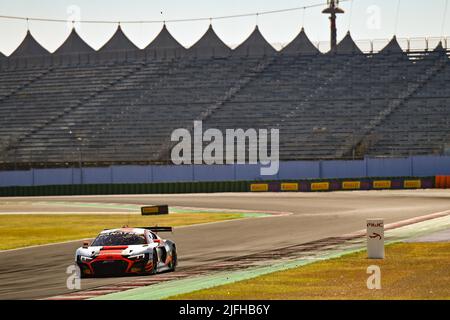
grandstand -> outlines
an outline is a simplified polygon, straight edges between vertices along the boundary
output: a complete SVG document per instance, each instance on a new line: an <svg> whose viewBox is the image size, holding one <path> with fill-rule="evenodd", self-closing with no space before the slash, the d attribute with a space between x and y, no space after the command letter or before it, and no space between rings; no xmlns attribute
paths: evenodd
<svg viewBox="0 0 450 320"><path fill-rule="evenodd" d="M93 50L73 30L65 42L54 53L50 53L37 42L29 31L21 44L9 57L0 56L0 163L3 168L50 167L70 166L76 164L97 165L170 162L170 133L178 127L191 128L194 120L203 120L203 128L280 128L280 160L355 159L370 156L397 156L442 154L450 139L450 115L448 111L450 98L450 68L446 41L435 48L420 50L403 50L395 37L379 52L362 52L348 33L338 44L335 50L323 53L310 41L303 29L291 43L279 51L275 50L256 28L249 38L233 50L223 43L211 26L198 42L188 49L179 44L165 26L152 43L140 50L128 39L119 26L112 38L98 51Z"/></svg>

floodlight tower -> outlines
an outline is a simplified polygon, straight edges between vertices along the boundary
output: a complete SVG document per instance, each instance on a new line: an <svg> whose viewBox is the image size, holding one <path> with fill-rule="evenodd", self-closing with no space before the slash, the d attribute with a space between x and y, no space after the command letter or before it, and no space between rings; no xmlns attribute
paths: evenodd
<svg viewBox="0 0 450 320"><path fill-rule="evenodd" d="M330 41L331 51L335 51L336 50L337 42L337 37L336 18L336 14L343 14L344 10L338 7L339 3L339 0L327 0L328 8L325 9L321 12L324 14L330 14L330 22L331 36Z"/></svg>

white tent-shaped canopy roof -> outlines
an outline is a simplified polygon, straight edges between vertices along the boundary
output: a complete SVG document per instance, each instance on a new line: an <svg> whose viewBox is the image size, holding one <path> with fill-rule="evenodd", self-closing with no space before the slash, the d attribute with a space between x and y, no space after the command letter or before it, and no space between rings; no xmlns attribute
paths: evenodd
<svg viewBox="0 0 450 320"><path fill-rule="evenodd" d="M184 53L187 49L179 43L172 35L167 28L165 24L164 24L162 29L156 37L148 46L144 48L144 51L149 52L153 54L171 56Z"/></svg>
<svg viewBox="0 0 450 320"><path fill-rule="evenodd" d="M319 54L320 52L313 44L305 33L304 28L302 28L300 32L286 47L282 49L281 53L292 54L307 54L305 55Z"/></svg>
<svg viewBox="0 0 450 320"><path fill-rule="evenodd" d="M11 55L10 57L15 57L36 56L43 56L51 54L42 46L37 42L30 32L31 31L27 31L26 35L22 42L21 43L14 51Z"/></svg>
<svg viewBox="0 0 450 320"><path fill-rule="evenodd" d="M254 55L256 56L261 55L271 55L276 53L276 51L263 36L259 30L260 29L256 26L254 30L248 38L234 50L233 54L240 55Z"/></svg>
<svg viewBox="0 0 450 320"><path fill-rule="evenodd" d="M89 46L78 34L74 28L73 28L71 32L67 38L63 43L54 53L55 54L68 54L87 53L94 52L94 49Z"/></svg>
<svg viewBox="0 0 450 320"><path fill-rule="evenodd" d="M388 53L391 54L395 53L402 54L406 54L400 46L395 36L393 36L393 37L389 42L379 53L382 54Z"/></svg>
<svg viewBox="0 0 450 320"><path fill-rule="evenodd" d="M112 37L99 49L99 52L124 51L133 50L138 50L138 48L124 33L119 25L116 31Z"/></svg>
<svg viewBox="0 0 450 320"><path fill-rule="evenodd" d="M337 54L362 54L362 52L356 44L351 36L350 32L347 32L346 36L337 44L336 51Z"/></svg>
<svg viewBox="0 0 450 320"><path fill-rule="evenodd" d="M193 46L188 49L188 52L190 55L211 57L212 56L229 56L232 50L220 39L213 28L211 24L206 32Z"/></svg>

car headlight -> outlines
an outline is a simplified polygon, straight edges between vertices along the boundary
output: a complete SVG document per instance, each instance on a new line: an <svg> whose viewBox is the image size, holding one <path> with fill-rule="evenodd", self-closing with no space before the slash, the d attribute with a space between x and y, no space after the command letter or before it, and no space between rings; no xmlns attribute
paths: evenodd
<svg viewBox="0 0 450 320"><path fill-rule="evenodd" d="M128 257L128 259L137 260L145 259L145 256L147 255L143 254L138 254L136 255L132 255Z"/></svg>
<svg viewBox="0 0 450 320"><path fill-rule="evenodd" d="M79 260L82 262L89 262L94 259L92 257L84 256L79 256Z"/></svg>

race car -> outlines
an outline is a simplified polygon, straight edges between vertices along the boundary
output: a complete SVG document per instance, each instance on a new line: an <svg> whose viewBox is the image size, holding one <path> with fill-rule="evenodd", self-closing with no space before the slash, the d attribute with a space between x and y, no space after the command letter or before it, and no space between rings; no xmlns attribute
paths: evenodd
<svg viewBox="0 0 450 320"><path fill-rule="evenodd" d="M93 241L90 245L86 241L81 248L76 249L75 260L80 269L80 273L81 277L94 277L124 275L141 275L154 274L160 272L175 271L177 264L177 253L174 241L163 239L156 234L159 232L172 232L172 227L140 227L134 228L124 227L117 229L110 229L102 231Z"/></svg>

